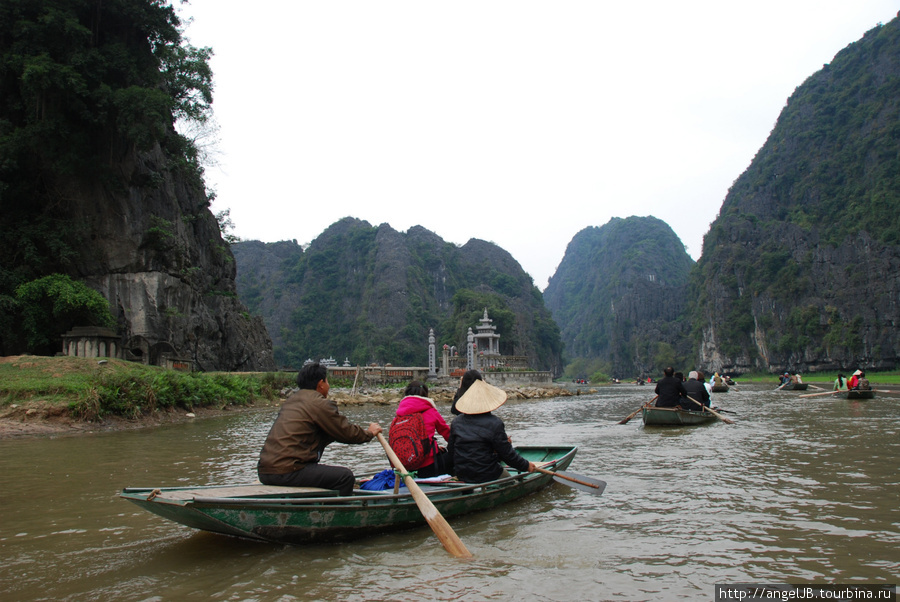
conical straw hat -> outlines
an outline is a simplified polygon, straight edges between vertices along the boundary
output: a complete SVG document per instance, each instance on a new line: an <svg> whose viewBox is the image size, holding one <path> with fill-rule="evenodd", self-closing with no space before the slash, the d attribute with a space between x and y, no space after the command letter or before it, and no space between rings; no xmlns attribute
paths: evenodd
<svg viewBox="0 0 900 602"><path fill-rule="evenodd" d="M456 409L465 414L480 414L490 412L500 407L507 399L507 393L503 390L487 383L482 380L476 380L460 398L456 404Z"/></svg>

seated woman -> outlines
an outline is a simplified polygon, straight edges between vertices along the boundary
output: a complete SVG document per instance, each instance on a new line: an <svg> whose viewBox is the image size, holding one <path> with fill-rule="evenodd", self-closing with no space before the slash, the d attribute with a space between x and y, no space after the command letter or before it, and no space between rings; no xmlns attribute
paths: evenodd
<svg viewBox="0 0 900 602"><path fill-rule="evenodd" d="M484 380L479 370L471 369L466 371L460 379L459 387L454 396L451 407L451 413L458 416L461 412L457 410L456 406L457 402L460 398L468 389L475 380Z"/></svg>
<svg viewBox="0 0 900 602"><path fill-rule="evenodd" d="M834 382L833 391L845 391L848 389L848 385L843 374L839 373L835 381Z"/></svg>
<svg viewBox="0 0 900 602"><path fill-rule="evenodd" d="M408 465L404 462L404 467L409 470L414 470L417 476L425 478L451 473L450 456L445 449L438 446L434 439L435 433L440 434L446 442L450 435L450 428L434 404L433 400L429 399L427 385L415 380L410 382L404 391L404 396L399 403L396 413L396 417L392 423L390 438L392 447L403 462L404 457L396 446L395 436L399 428L395 426L399 418L416 414L420 414L424 425L424 432L417 433L415 438L425 440L421 448L421 460Z"/></svg>
<svg viewBox="0 0 900 602"><path fill-rule="evenodd" d="M509 476L508 472L501 466L500 461L519 471L535 472L536 465L523 458L513 447L501 419L491 414L507 400L506 392L481 380L475 380L455 404L460 413L451 424L448 450L451 455L455 474L460 480L471 483L481 483Z"/></svg>

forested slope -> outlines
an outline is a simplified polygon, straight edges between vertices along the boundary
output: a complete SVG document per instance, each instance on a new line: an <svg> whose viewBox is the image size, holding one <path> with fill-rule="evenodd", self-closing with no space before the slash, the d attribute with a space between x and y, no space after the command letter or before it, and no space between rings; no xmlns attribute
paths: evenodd
<svg viewBox="0 0 900 602"><path fill-rule="evenodd" d="M667 224L653 217L630 217L625 219L615 218L602 227L588 227L577 234L568 245L563 259L544 293L546 303L560 327L567 357L600 360L602 369L612 376L625 377L641 374L659 374L666 365L685 365L690 354L689 325L684 316L688 277L693 263L677 236Z"/></svg>
<svg viewBox="0 0 900 602"><path fill-rule="evenodd" d="M808 370L853 367L886 368L898 365L900 307L900 47L900 21L895 19L845 48L793 92L766 142L729 191L719 215L706 237L693 286L700 294L693 308L693 320L702 362L722 369Z"/></svg>
<svg viewBox="0 0 900 602"><path fill-rule="evenodd" d="M439 347L446 344L463 349L467 328L476 326L486 307L501 336L501 352L506 355L528 355L533 368L559 372L562 367L562 347L558 329L532 280L513 257L492 243L473 239L459 248L420 226L401 233L385 224L376 227L352 217L334 223L304 250L294 242L264 243L252 241L232 245L238 265L238 290L242 299L264 320L273 339L278 364L296 367L306 360L332 356L341 362L348 357L353 364L388 362L398 365L427 365L428 330L433 328Z"/></svg>
<svg viewBox="0 0 900 602"><path fill-rule="evenodd" d="M50 354L61 351L61 334L73 326L113 325L130 357L155 363L163 352L190 359L199 370L254 370L274 368L271 344L261 321L252 318L236 298L234 260L212 212L195 144L175 130L176 119L201 123L207 118L212 100L212 74L208 64L210 49L194 48L182 37L181 23L170 3L145 0L122 2L31 0L0 2L0 284L0 354ZM88 324L95 316L70 311L77 302L69 282L103 295L112 314L110 319Z"/></svg>

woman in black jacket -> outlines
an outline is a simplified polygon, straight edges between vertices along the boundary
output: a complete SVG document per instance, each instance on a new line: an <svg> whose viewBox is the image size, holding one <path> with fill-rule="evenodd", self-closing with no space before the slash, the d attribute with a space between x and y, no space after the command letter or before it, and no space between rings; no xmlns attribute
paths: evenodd
<svg viewBox="0 0 900 602"><path fill-rule="evenodd" d="M451 413L455 415L459 415L462 413L455 407L458 401L469 388L475 380L484 380L479 370L471 369L466 371L460 379L460 384L454 396L451 407Z"/></svg>
<svg viewBox="0 0 900 602"><path fill-rule="evenodd" d="M505 402L507 397L506 392L481 380L476 380L456 403L456 408L461 413L451 424L448 451L453 459L454 473L461 481L472 483L480 483L495 480L509 475L500 464L500 460L520 472L534 472L536 465L524 458L514 449L506 432L502 420L490 413Z"/></svg>

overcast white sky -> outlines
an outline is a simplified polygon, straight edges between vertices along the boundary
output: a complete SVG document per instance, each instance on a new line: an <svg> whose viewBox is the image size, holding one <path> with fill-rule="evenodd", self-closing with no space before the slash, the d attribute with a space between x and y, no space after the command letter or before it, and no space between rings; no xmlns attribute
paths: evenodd
<svg viewBox="0 0 900 602"><path fill-rule="evenodd" d="M212 210L230 209L236 235L248 240L310 242L334 222L348 215L403 231L418 224L459 245L474 237L492 241L512 254L543 291L577 231L620 217L653 215L671 225L695 260L728 190L765 141L792 90L868 30L897 16L896 0L618 1L455 0L451 2L352 0L192 0L178 11L192 20L185 33L193 45L214 48L215 114L219 126L218 165L207 169L207 182L219 195Z"/></svg>

